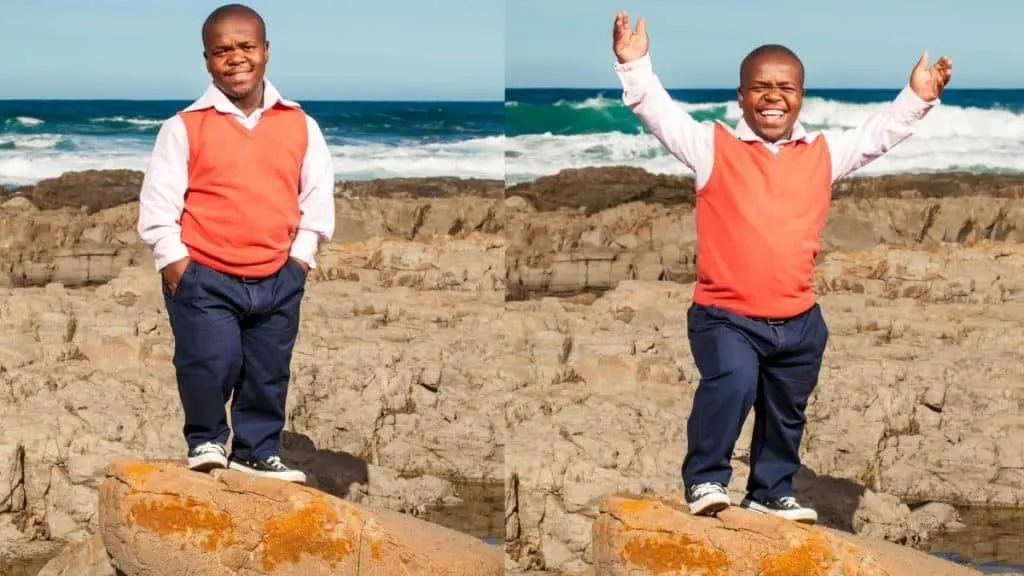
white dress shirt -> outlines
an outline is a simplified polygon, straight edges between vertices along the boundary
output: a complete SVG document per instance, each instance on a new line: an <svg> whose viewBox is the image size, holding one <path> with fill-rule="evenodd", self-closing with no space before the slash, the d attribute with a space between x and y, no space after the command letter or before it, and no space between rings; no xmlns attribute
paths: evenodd
<svg viewBox="0 0 1024 576"><path fill-rule="evenodd" d="M182 242L180 223L188 181L189 144L184 121L176 114L164 122L157 135L151 158L141 188L137 231L142 242L153 250L157 270L188 255L187 246ZM308 147L301 167L299 195L301 218L290 251L291 256L307 263L310 268L316 268L315 257L320 243L332 239L335 223L333 160L318 123L307 114ZM189 111L212 108L232 116L247 129L252 130L267 110L277 103L294 108L300 108L299 104L284 99L271 83L266 79L263 106L247 117L212 83L202 96L184 110Z"/></svg>
<svg viewBox="0 0 1024 576"><path fill-rule="evenodd" d="M674 102L654 72L649 55L625 64L615 63L614 68L623 86L623 101L640 119L669 152L695 173L695 189L700 190L707 182L712 172L714 157L714 124L710 122L698 122ZM790 139L770 143L763 140L741 118L735 129L721 123L732 134L743 141L759 141L770 150L777 153L786 142L802 140L809 142L820 136L824 137L829 149L832 165L832 183L847 176L884 154L914 133L916 123L926 115L928 111L939 103L938 99L925 103L907 85L899 94L892 104L857 127L849 130L829 130L808 133L798 121L795 125Z"/></svg>

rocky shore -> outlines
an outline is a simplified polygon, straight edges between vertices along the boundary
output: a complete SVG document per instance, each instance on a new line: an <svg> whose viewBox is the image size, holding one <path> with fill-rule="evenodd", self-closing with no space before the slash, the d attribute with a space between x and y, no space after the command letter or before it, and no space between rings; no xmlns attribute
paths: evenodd
<svg viewBox="0 0 1024 576"><path fill-rule="evenodd" d="M337 185L338 232L309 281L294 359L284 456L308 470L311 486L354 503L430 518L434 510L460 506L465 483L499 486L504 476L504 433L501 411L506 386L500 368L507 360L501 347L504 283L501 182L432 179L387 181ZM182 458L181 417L171 364L171 339L159 283L151 258L134 236L138 172L93 172L67 175L17 192L0 206L0 510L0 565L51 557L69 542L83 542L98 529L98 489L109 463L118 458L155 459ZM504 523L499 509L489 517L464 518L436 515L455 528L500 540Z"/></svg>
<svg viewBox="0 0 1024 576"><path fill-rule="evenodd" d="M678 489L686 417L697 378L685 341L685 312L692 288L694 251L692 181L626 168L579 170L505 189L502 182L437 179L337 183L337 231L309 282L293 369L286 457L308 470L313 487L357 505L407 513L480 537L505 535L505 567L510 573L594 573L594 524L610 494L669 495ZM823 377L811 404L799 490L831 528L918 548L963 525L957 505L1024 507L1024 374L1021 342L1024 332L1024 177L946 174L856 179L838 185L816 283L832 334ZM71 174L19 190L0 202L0 512L0 564L59 556L44 575L110 576L102 569L61 572L103 558L98 492L112 460L181 458L180 415L170 362L171 338L152 259L134 236L139 172L107 171ZM436 511L459 509L483 487L505 484L504 510L475 507L471 519ZM745 480L749 422L736 450L734 497Z"/></svg>
<svg viewBox="0 0 1024 576"><path fill-rule="evenodd" d="M825 526L923 548L936 535L961 526L955 505L1024 507L1024 370L1021 356L1024 316L1024 177L945 174L852 179L837 185L815 284L832 333L821 382L811 402L798 493L819 509ZM698 378L686 345L685 318L694 279L693 181L618 167L572 171L506 189L508 297L504 346L526 362L508 369L506 534L510 564L520 571L585 572L595 561L591 529L603 498L620 490L644 495L678 491L687 413ZM751 428L749 421L738 444L731 492L740 498Z"/></svg>

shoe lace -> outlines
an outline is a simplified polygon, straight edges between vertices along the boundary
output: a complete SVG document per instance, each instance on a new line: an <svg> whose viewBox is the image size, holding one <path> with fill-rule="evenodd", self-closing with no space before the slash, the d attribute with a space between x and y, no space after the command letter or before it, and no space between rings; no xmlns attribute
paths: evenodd
<svg viewBox="0 0 1024 576"><path fill-rule="evenodd" d="M221 455L225 455L226 453L224 447L216 443L209 442L201 445L197 448L196 452L201 454L204 453L217 453Z"/></svg>
<svg viewBox="0 0 1024 576"><path fill-rule="evenodd" d="M279 456L274 455L267 458L266 461L267 465L272 468L276 471L286 471L287 467L284 465Z"/></svg>
<svg viewBox="0 0 1024 576"><path fill-rule="evenodd" d="M779 499L779 503L788 508L799 508L799 504L794 497L790 496L786 496Z"/></svg>
<svg viewBox="0 0 1024 576"><path fill-rule="evenodd" d="M722 488L718 485L713 483L707 483L696 486L693 491L693 497L699 498L712 493L717 493L722 492Z"/></svg>

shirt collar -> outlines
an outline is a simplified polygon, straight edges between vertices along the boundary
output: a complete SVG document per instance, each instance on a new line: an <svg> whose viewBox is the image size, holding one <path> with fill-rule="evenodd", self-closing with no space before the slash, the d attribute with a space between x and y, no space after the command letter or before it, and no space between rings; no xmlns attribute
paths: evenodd
<svg viewBox="0 0 1024 576"><path fill-rule="evenodd" d="M222 113L232 114L242 117L246 117L227 97L221 90L211 83L200 97L187 107L184 111L193 111L212 108ZM260 110L267 110L278 104L291 108L301 108L298 103L290 100L284 99L270 81L265 79L263 105Z"/></svg>
<svg viewBox="0 0 1024 576"><path fill-rule="evenodd" d="M734 130L736 137L744 141L765 142L762 138L758 136L742 117ZM798 120L794 125L792 134L789 139L776 141L774 144L781 145L792 142L800 141L809 142L809 134Z"/></svg>

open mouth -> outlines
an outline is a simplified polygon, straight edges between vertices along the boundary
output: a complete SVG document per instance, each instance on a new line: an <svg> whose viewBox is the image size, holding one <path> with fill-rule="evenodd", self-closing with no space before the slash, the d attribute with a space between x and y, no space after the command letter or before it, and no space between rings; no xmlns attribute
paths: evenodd
<svg viewBox="0 0 1024 576"><path fill-rule="evenodd" d="M787 115L785 111L777 109L766 109L758 111L758 115L764 123L771 124L778 124L782 122Z"/></svg>

